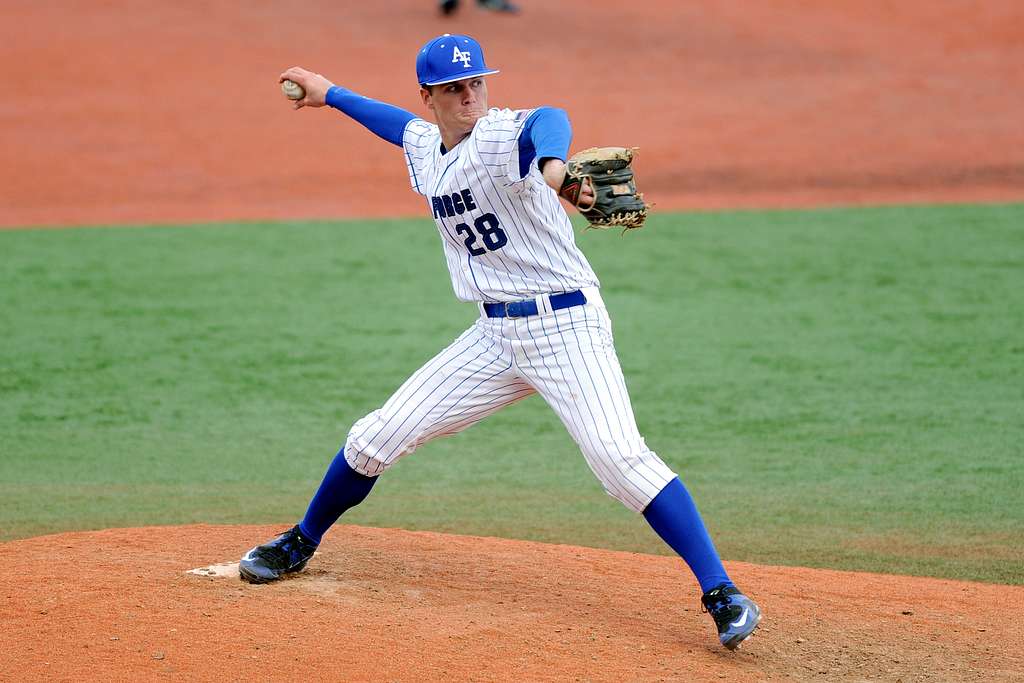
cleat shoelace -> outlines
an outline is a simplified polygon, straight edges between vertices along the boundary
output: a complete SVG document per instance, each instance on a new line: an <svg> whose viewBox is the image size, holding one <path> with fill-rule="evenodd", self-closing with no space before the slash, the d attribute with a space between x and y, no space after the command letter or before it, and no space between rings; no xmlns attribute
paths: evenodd
<svg viewBox="0 0 1024 683"><path fill-rule="evenodd" d="M702 601L701 607L702 612L709 613L713 616L719 615L723 610L728 608L732 601L730 595L720 593L717 595L711 594L709 597L710 607Z"/></svg>

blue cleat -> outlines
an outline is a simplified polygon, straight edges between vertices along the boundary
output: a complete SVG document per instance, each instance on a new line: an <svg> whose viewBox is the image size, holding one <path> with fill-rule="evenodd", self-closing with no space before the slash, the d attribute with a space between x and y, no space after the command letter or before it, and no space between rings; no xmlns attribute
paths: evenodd
<svg viewBox="0 0 1024 683"><path fill-rule="evenodd" d="M319 546L303 536L296 526L265 544L249 550L241 559L239 565L240 578L251 583L267 583L278 579L285 574L302 570Z"/></svg>
<svg viewBox="0 0 1024 683"><path fill-rule="evenodd" d="M702 596L703 611L709 612L716 624L721 644L728 649L733 650L737 649L743 640L751 636L761 619L760 609L753 601L744 595L734 586L723 583Z"/></svg>

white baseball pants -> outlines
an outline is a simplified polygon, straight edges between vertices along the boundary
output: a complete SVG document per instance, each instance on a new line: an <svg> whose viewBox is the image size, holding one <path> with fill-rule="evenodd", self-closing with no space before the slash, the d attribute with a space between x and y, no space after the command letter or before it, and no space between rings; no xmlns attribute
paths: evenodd
<svg viewBox="0 0 1024 683"><path fill-rule="evenodd" d="M431 439L458 433L505 406L537 393L554 409L582 451L588 464L608 494L640 513L676 474L648 447L640 436L614 346L610 320L597 289L587 288L585 305L552 311L545 295L537 298L540 314L521 318L480 318L463 334L410 377L381 408L360 419L350 430L344 451L347 463L365 476L376 476Z"/></svg>

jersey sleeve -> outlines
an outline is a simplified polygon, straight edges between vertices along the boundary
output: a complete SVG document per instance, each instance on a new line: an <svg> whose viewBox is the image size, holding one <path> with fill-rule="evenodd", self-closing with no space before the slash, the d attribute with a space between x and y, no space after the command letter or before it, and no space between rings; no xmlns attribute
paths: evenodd
<svg viewBox="0 0 1024 683"><path fill-rule="evenodd" d="M568 160L568 152L572 138L572 130L566 111L551 107L539 107L530 114L519 138L519 176L526 176L532 164L541 159L548 158L558 159L564 162Z"/></svg>
<svg viewBox="0 0 1024 683"><path fill-rule="evenodd" d="M489 174L508 188L524 179L519 172L519 139L533 110L498 110L494 109L477 123L474 138L478 151Z"/></svg>
<svg viewBox="0 0 1024 683"><path fill-rule="evenodd" d="M427 191L424 181L426 175L425 170L440 142L440 132L438 126L418 118L414 118L407 123L402 134L402 145L406 160L411 185L413 190L422 195L426 195Z"/></svg>
<svg viewBox="0 0 1024 683"><path fill-rule="evenodd" d="M346 114L383 139L401 147L401 138L403 130L410 120L416 118L413 114L393 105L371 99L339 86L332 86L328 91L325 98L326 104Z"/></svg>

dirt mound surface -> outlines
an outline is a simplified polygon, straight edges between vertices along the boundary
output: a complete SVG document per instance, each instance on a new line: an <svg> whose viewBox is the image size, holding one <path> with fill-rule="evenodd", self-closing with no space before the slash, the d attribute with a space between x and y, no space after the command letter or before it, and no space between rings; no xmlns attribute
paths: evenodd
<svg viewBox="0 0 1024 683"><path fill-rule="evenodd" d="M310 67L357 91L426 116L415 82L413 59L422 42L442 32L467 32L484 42L489 64L503 71L491 83L491 105L518 108L547 104L565 108L574 119L575 147L636 144L642 150L636 167L643 189L660 210L702 207L1024 199L1024 40L1024 4L1018 0L889 2L778 0L772 2L523 0L520 16L496 15L466 2L456 17L444 20L431 0L374 2L248 3L208 0L144 3L129 0L65 3L7 0L0 62L29 68L0 109L0 226L424 215L422 199L409 190L402 153L335 113L290 110L275 81L281 70L295 64Z"/></svg>
<svg viewBox="0 0 1024 683"><path fill-rule="evenodd" d="M335 528L305 572L275 584L254 586L239 581L228 563L223 577L188 571L234 561L249 547L281 531L276 527L186 526L73 533L0 543L0 680L132 680L172 677L192 680L525 681L881 680L922 681L1018 680L1024 668L1024 588L929 579L729 563L730 572L761 605L766 616L756 636L733 654L718 646L710 619L700 612L695 586L679 559L529 542L345 526Z"/></svg>

